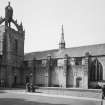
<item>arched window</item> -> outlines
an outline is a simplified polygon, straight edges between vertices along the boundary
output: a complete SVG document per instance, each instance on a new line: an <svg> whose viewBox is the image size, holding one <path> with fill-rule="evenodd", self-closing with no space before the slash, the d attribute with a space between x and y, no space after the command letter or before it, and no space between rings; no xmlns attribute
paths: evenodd
<svg viewBox="0 0 105 105"><path fill-rule="evenodd" d="M99 75L100 73L99 79L102 80L103 80L103 68L101 63L99 63Z"/></svg>
<svg viewBox="0 0 105 105"><path fill-rule="evenodd" d="M91 64L90 73L90 81L98 81L103 80L103 69L102 65L98 60L96 57L92 62Z"/></svg>

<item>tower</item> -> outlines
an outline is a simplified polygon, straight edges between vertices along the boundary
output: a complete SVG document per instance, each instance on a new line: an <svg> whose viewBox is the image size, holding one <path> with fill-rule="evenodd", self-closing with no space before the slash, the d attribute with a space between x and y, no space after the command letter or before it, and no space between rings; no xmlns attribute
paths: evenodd
<svg viewBox="0 0 105 105"><path fill-rule="evenodd" d="M21 84L21 68L24 58L24 44L25 30L24 32L22 23L18 24L16 19L15 21L13 18L13 9L10 4L10 2L9 2L5 9L5 17L1 17L0 20L0 49L1 58L0 73L0 82L2 79L7 87L11 87L16 85ZM11 24L14 24L16 26L17 30L11 27ZM5 24L6 25L2 25L3 21Z"/></svg>
<svg viewBox="0 0 105 105"><path fill-rule="evenodd" d="M63 23L62 25L61 34L61 38L59 42L59 49L64 49L65 47L65 46L64 34Z"/></svg>

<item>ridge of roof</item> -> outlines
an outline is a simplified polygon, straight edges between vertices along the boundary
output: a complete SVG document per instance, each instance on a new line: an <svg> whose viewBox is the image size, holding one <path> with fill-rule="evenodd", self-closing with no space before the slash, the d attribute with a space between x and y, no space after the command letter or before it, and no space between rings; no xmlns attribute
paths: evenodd
<svg viewBox="0 0 105 105"><path fill-rule="evenodd" d="M92 47L97 46L101 45L99 46L104 45L105 45L105 43L100 43L102 44L98 44L86 45L82 45L84 46L80 45L82 46L71 47L63 49L64 50L73 49L86 47ZM25 53L26 56L26 54L39 53L47 52L54 51L59 51L59 49L52 49L50 50L45 50L33 52Z"/></svg>
<svg viewBox="0 0 105 105"><path fill-rule="evenodd" d="M45 50L32 52L25 53L25 55L35 53L44 53L45 52L56 51L60 49L52 49L50 50Z"/></svg>
<svg viewBox="0 0 105 105"><path fill-rule="evenodd" d="M65 54L66 54L71 57L79 57L86 56L84 55L88 52L92 55L105 55L105 43L101 43L103 44L96 44L83 46L73 47L62 49L61 50L59 49L46 50L44 51L33 52L25 54L24 59L25 60L32 60L33 58L40 59L47 59L45 58L49 55L48 54L52 56L52 58L63 58Z"/></svg>
<svg viewBox="0 0 105 105"><path fill-rule="evenodd" d="M71 49L76 48L89 47L97 46L101 45L105 45L105 43L98 44L97 42L97 44L85 45L78 46L66 48L64 49Z"/></svg>

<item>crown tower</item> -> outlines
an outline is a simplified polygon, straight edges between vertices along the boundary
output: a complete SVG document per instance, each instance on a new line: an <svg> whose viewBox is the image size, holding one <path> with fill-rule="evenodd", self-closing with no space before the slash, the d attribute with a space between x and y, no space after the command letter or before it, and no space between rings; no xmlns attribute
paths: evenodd
<svg viewBox="0 0 105 105"><path fill-rule="evenodd" d="M25 30L24 32L22 23L18 24L17 21L18 20L14 20L13 15L13 9L10 4L10 2L8 2L8 4L5 8L5 17L0 17L0 56L1 60L0 73L0 80L3 80L5 83L7 87L12 87L13 85L16 86L17 84L21 84L21 67L23 63L24 57L24 44ZM15 25L17 29L15 30L13 26L10 24L14 24ZM2 25L3 21L6 24Z"/></svg>

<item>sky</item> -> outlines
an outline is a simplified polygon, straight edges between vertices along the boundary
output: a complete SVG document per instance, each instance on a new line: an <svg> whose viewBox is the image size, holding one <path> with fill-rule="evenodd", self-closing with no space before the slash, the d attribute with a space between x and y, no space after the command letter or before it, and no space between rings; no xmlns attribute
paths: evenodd
<svg viewBox="0 0 105 105"><path fill-rule="evenodd" d="M0 16L4 16L5 13L4 8L8 5L8 1L10 1L14 11L13 16L14 19L17 19L18 23L22 23L20 22L22 21L24 29L25 29L25 53L39 51L54 49L58 49L59 47L59 42L61 35L61 26L63 23L64 29L64 35L66 44L66 48L80 46L88 45L105 43L105 0L0 0Z"/></svg>

